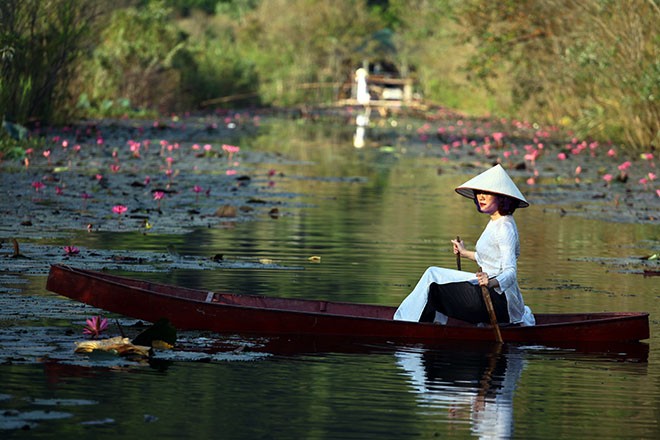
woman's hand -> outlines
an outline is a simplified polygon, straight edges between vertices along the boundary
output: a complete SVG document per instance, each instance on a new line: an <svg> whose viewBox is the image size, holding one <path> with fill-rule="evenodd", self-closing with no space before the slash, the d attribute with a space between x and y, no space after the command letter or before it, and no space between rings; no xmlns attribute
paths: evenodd
<svg viewBox="0 0 660 440"><path fill-rule="evenodd" d="M453 250L454 254L463 256L463 251L464 253L466 249L462 240L451 240L451 241L453 245Z"/></svg>
<svg viewBox="0 0 660 440"><path fill-rule="evenodd" d="M496 288L500 287L499 281L495 278L489 278L488 274L485 272L480 271L476 273L476 275L478 282L480 286L484 286L488 288Z"/></svg>
<svg viewBox="0 0 660 440"><path fill-rule="evenodd" d="M485 272L477 272L476 275L479 285L482 286L489 287L489 281L490 281L487 273Z"/></svg>
<svg viewBox="0 0 660 440"><path fill-rule="evenodd" d="M462 240L451 240L451 241L453 245L453 250L454 254L473 260L475 260L475 252L471 251L469 251L466 249Z"/></svg>

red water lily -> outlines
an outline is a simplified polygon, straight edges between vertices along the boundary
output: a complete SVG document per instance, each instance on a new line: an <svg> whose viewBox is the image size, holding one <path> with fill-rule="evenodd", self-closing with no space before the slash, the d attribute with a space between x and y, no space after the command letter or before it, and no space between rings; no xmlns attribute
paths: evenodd
<svg viewBox="0 0 660 440"><path fill-rule="evenodd" d="M36 181L32 182L32 187L35 188L36 192L38 192L45 187L45 183L44 185L41 181Z"/></svg>

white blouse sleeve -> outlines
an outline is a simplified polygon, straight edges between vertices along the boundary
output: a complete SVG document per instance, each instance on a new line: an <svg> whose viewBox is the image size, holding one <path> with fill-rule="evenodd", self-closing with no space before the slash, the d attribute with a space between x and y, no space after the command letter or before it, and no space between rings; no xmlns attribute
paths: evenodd
<svg viewBox="0 0 660 440"><path fill-rule="evenodd" d="M517 266L518 244L518 236L515 223L511 222L502 222L496 234L496 238L500 254L500 273L495 277L499 283L499 287L502 292L506 291L517 284Z"/></svg>

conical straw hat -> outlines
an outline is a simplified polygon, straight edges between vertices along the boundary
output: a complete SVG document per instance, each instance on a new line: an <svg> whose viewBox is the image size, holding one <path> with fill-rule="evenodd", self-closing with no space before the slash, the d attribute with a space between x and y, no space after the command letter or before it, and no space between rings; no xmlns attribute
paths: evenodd
<svg viewBox="0 0 660 440"><path fill-rule="evenodd" d="M501 165L499 164L485 171L456 188L455 191L462 196L473 199L475 190L480 190L508 196L520 201L520 208L528 207L530 205L512 180Z"/></svg>

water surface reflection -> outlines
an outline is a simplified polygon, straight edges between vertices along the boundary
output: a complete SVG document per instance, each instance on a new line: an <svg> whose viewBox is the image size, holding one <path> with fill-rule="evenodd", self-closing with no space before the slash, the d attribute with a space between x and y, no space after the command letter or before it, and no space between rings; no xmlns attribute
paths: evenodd
<svg viewBox="0 0 660 440"><path fill-rule="evenodd" d="M64 435L116 439L118 433L131 433L136 438L371 438L431 438L448 435L465 437L495 434L517 438L660 438L660 372L651 367L659 362L660 309L658 279L643 277L628 267L633 257L658 252L658 225L614 224L592 219L559 215L555 206L532 205L518 216L521 239L520 280L526 302L537 312L651 311L651 340L635 349L608 347L603 351L560 350L543 347L506 347L500 352L462 347L324 347L317 345L301 350L280 351L264 343L245 344L212 334L200 335L231 348L242 347L244 356L205 355L193 361L173 356L159 367L99 368L93 361L62 367L50 344L43 344L47 365L24 365L26 356L13 347L23 345L31 328L3 332L0 349L13 350L0 368L3 385L0 402L3 412L36 410L33 402L66 402L67 419L40 421L30 433L32 438L60 438ZM191 287L269 295L398 305L428 265L451 267L456 263L448 241L457 235L475 241L484 226L471 204L458 199L452 189L474 170L459 170L444 161L436 145L382 144L378 132L368 131L364 148L353 148L354 125L308 125L295 121L275 121L258 135L235 142L247 150L272 152L273 163L243 164L262 176L272 168L279 172L275 187L263 190L263 199L277 200L281 216L198 229L179 236L80 232L72 242L93 249L120 249L164 252L173 245L180 254L209 258L221 253L227 261L275 260L277 269L249 265L203 271L178 269L128 275ZM63 298L51 298L46 312L36 307L34 321L47 328L47 337L74 338L91 309L71 305ZM45 277L33 277L21 289L25 296L44 297ZM204 199L202 209L212 213L223 201ZM191 336L185 349L192 352L200 338ZM18 319L9 315L2 324L10 330ZM308 262L311 255L321 256L320 264ZM83 399L94 404L72 406Z"/></svg>
<svg viewBox="0 0 660 440"><path fill-rule="evenodd" d="M515 347L505 347L495 346L488 351L465 348L458 350L441 350L397 351L395 355L399 366L410 376L410 384L423 411L429 415L439 415L447 418L450 423L468 423L473 434L483 438L510 438L513 433L513 398L518 381L525 367L525 360L520 350Z"/></svg>

